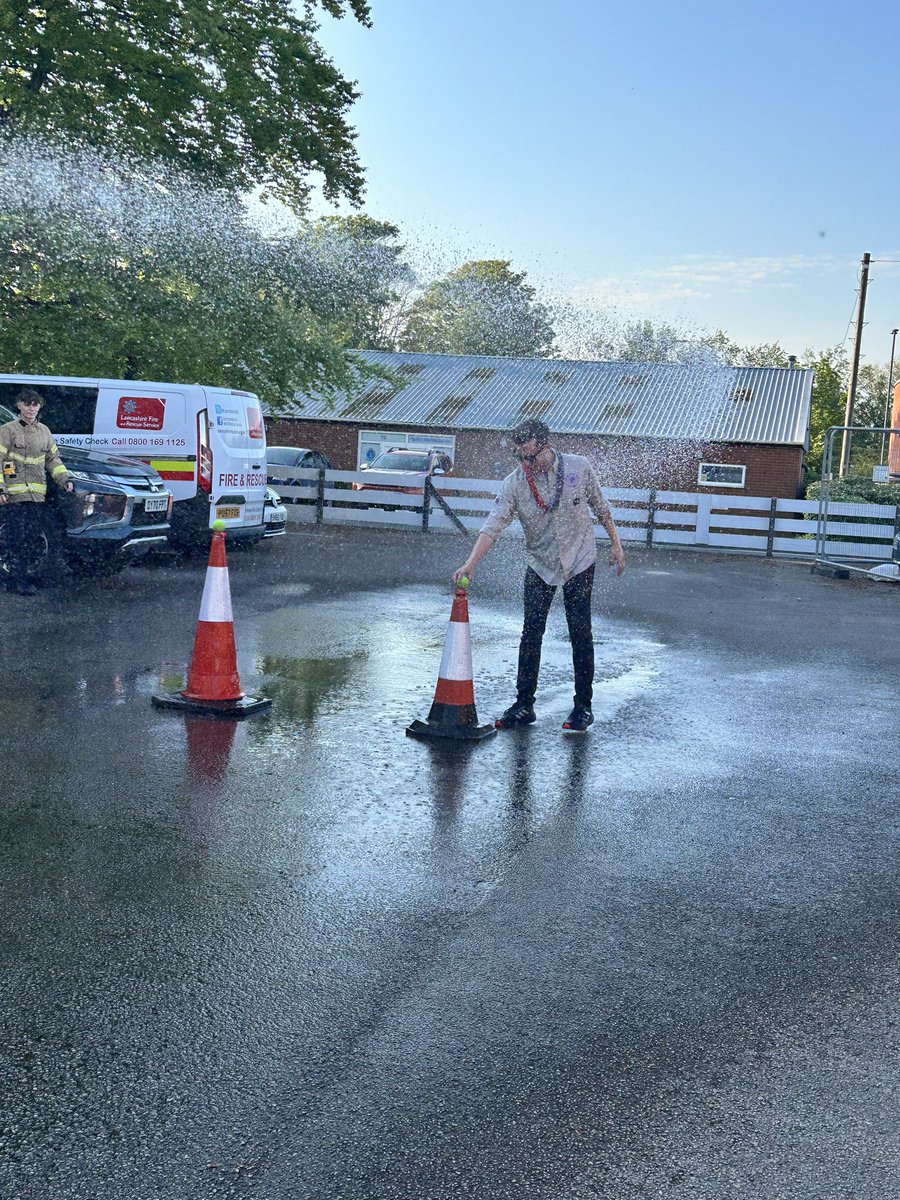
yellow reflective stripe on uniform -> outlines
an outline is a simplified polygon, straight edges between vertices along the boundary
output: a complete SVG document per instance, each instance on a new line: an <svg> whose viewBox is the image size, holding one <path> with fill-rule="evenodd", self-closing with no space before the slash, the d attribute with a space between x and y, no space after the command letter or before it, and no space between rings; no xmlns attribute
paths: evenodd
<svg viewBox="0 0 900 1200"><path fill-rule="evenodd" d="M42 464L45 460L45 454L30 456L23 455L11 449L6 456L25 465L35 465Z"/></svg>
<svg viewBox="0 0 900 1200"><path fill-rule="evenodd" d="M47 488L46 484L40 483L17 483L13 484L7 484L6 490L10 494L33 493L42 494L46 494Z"/></svg>
<svg viewBox="0 0 900 1200"><path fill-rule="evenodd" d="M51 476L55 479L61 474L68 474L67 469L61 464L58 466L53 468L51 472Z"/></svg>

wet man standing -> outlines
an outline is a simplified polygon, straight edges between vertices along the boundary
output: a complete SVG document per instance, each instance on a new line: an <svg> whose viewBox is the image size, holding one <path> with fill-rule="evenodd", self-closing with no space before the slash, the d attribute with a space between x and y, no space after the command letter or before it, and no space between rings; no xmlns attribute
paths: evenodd
<svg viewBox="0 0 900 1200"><path fill-rule="evenodd" d="M520 465L505 479L490 516L482 528L466 563L453 574L454 581L469 575L516 515L525 531L527 564L524 589L524 623L519 652L516 700L496 722L497 728L514 728L535 722L534 703L540 665L542 639L551 602L558 586L562 586L573 659L575 683L574 706L562 729L583 734L593 722L594 649L591 620L591 600L596 557L594 517L602 524L611 541L609 560L621 576L626 564L617 530L591 464L584 456L558 453L550 444L550 428L540 420L530 419L517 426L512 435Z"/></svg>
<svg viewBox="0 0 900 1200"><path fill-rule="evenodd" d="M9 571L8 590L24 595L32 595L36 590L28 575L28 568L37 556L43 525L44 504L47 491L47 473L65 492L74 490L69 474L61 462L55 442L49 428L37 420L43 400L39 392L26 387L17 395L18 418L0 427L0 459L3 465L0 480L0 503L6 507L3 514Z"/></svg>

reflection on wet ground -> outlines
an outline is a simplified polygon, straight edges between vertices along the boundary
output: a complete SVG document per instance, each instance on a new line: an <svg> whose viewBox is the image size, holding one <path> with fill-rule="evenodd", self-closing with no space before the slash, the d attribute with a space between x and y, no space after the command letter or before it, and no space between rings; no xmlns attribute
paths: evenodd
<svg viewBox="0 0 900 1200"><path fill-rule="evenodd" d="M404 728L431 705L451 601L446 589L414 585L327 598L292 583L266 607L240 606L239 663L244 689L274 698L271 712L237 725L153 710L150 694L182 685L186 632L161 611L134 627L88 619L64 641L29 632L18 647L38 681L19 703L0 701L13 767L0 822L4 893L5 1125L24 1143L12 1176L0 1161L0 1195L129 1200L206 1198L414 1200L441 1195L454 1170L464 1171L458 1195L483 1195L485 1179L498 1196L631 1194L567 1181L588 1137L598 1178L616 1174L608 1153L651 1126L657 1095L721 1051L723 1073L740 1048L837 984L849 990L896 949L896 826L890 765L873 764L871 736L895 729L890 684L819 661L720 651L700 630L676 645L634 620L597 618L596 724L585 738L563 737L560 727L571 703L571 662L561 605L550 613L535 726L472 745L412 742ZM484 722L511 702L521 601L475 594L470 600L476 704ZM798 693L815 709L817 721L797 721Z"/></svg>

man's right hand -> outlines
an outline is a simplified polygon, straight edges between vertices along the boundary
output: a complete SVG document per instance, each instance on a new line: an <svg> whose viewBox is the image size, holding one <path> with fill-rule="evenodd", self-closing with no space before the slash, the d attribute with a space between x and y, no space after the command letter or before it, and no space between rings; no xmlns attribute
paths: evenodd
<svg viewBox="0 0 900 1200"><path fill-rule="evenodd" d="M0 493L0 504L6 504L8 501L8 497L6 493Z"/></svg>
<svg viewBox="0 0 900 1200"><path fill-rule="evenodd" d="M473 570L467 563L462 566L453 573L453 581L456 585L463 576L468 576L470 580L473 574Z"/></svg>

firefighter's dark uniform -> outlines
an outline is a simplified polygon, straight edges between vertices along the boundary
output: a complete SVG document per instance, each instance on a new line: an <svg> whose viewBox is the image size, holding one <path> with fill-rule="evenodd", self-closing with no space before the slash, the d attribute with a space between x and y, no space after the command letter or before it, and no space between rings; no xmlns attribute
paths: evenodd
<svg viewBox="0 0 900 1200"><path fill-rule="evenodd" d="M56 444L48 427L37 421L30 425L18 418L0 426L0 461L2 465L0 488L7 496L7 503L0 507L0 520L4 522L10 585L14 587L26 586L29 567L38 553L38 544L43 528L44 505L47 492L47 475L64 490L70 477L60 458Z"/></svg>

